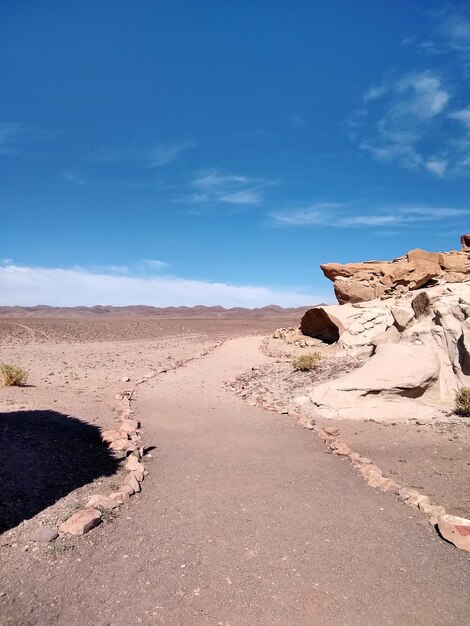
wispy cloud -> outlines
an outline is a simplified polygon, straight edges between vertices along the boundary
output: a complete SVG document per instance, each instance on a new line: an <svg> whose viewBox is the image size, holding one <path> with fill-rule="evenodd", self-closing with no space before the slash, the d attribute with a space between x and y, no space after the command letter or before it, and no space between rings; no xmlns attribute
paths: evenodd
<svg viewBox="0 0 470 626"><path fill-rule="evenodd" d="M263 200L262 189L272 185L271 182L238 174L228 174L216 169L203 171L191 182L191 187L193 191L185 196L178 198L177 201L187 202L195 204L216 203L225 203L235 205L252 205L261 203Z"/></svg>
<svg viewBox="0 0 470 626"><path fill-rule="evenodd" d="M17 142L24 132L22 125L15 123L0 123L0 154L6 155L9 154L13 154L17 152Z"/></svg>
<svg viewBox="0 0 470 626"><path fill-rule="evenodd" d="M440 176L446 172L448 160L444 154L436 153L432 149L423 150L421 143L436 132L436 126L443 120L451 95L438 75L428 72L407 74L395 80L370 87L364 95L363 100L367 114L362 116L362 130L359 134L360 148L368 152L375 158L382 161L394 162L411 169L424 169Z"/></svg>
<svg viewBox="0 0 470 626"><path fill-rule="evenodd" d="M34 144L38 141L43 141L52 139L56 137L58 133L52 130L35 130L24 126L23 124L15 122L0 122L0 155L22 155L25 151L25 146L29 144ZM29 149L27 154L31 156L31 149Z"/></svg>
<svg viewBox="0 0 470 626"><path fill-rule="evenodd" d="M439 11L432 12L428 15L432 24L432 28L425 39L409 38L402 42L404 45L414 45L425 54L433 56L447 54L450 52L457 53L460 59L466 63L470 58L470 12L462 8L458 10L448 7L446 7Z"/></svg>
<svg viewBox="0 0 470 626"><path fill-rule="evenodd" d="M157 143L152 146L139 148L131 147L127 149L115 146L99 147L87 153L83 158L86 161L92 163L108 163L131 162L131 161L140 162L142 167L151 168L156 168L165 166L177 160L182 153L192 148L196 145L194 141L189 141Z"/></svg>
<svg viewBox="0 0 470 626"><path fill-rule="evenodd" d="M422 29L427 31L425 38L417 33L403 40L402 45L410 46L425 56L429 69L406 73L370 86L363 95L363 107L352 115L349 124L350 137L364 150L377 160L400 165L409 169L427 172L438 177L470 176L470 107L462 99L466 92L462 87L470 76L470 11L466 8L457 8L443 5L441 9L428 12Z"/></svg>
<svg viewBox="0 0 470 626"><path fill-rule="evenodd" d="M146 259L141 262L144 266L145 266L153 270L157 270L158 271L163 269L169 266L170 265L166 262L161 260L153 259Z"/></svg>
<svg viewBox="0 0 470 626"><path fill-rule="evenodd" d="M74 170L71 170L63 172L64 179L68 182L75 185L83 186L87 184L87 182L80 173Z"/></svg>
<svg viewBox="0 0 470 626"><path fill-rule="evenodd" d="M303 209L276 213L272 213L270 216L274 223L281 226L324 226L341 228L358 227L376 227L393 226L400 227L411 226L419 223L443 221L458 217L470 216L470 211L463 209L440 207L405 206L393 208L386 208L360 212L355 212L347 205L339 203L318 203Z"/></svg>
<svg viewBox="0 0 470 626"><path fill-rule="evenodd" d="M147 154L147 167L151 168L164 166L169 164L177 159L181 153L193 147L195 143L188 141L180 143L160 144L156 145L149 150Z"/></svg>
<svg viewBox="0 0 470 626"><path fill-rule="evenodd" d="M295 127L295 128L302 129L306 127L306 122L304 118L295 112L294 114L289 115L288 119L291 125Z"/></svg>
<svg viewBox="0 0 470 626"><path fill-rule="evenodd" d="M126 275L118 275L108 272L95 273L82 269L46 268L10 265L0 267L0 304L5 305L33 306L39 304L45 304L59 306L90 306L98 304L120 306L134 304L144 304L158 306L176 306L212 305L256 307L272 304L287 306L299 306L311 304L325 300L325 294L302 293L297 291L247 285L242 286L164 276L139 277Z"/></svg>

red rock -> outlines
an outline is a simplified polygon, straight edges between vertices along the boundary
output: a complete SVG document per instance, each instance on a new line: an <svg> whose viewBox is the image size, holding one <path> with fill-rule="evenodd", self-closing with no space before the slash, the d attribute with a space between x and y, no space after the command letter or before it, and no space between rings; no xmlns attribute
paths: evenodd
<svg viewBox="0 0 470 626"><path fill-rule="evenodd" d="M470 552L470 520L446 514L438 516L437 523L440 534L447 540L460 549Z"/></svg>
<svg viewBox="0 0 470 626"><path fill-rule="evenodd" d="M83 535L99 524L101 521L101 514L97 509L89 508L77 512L59 526L61 532L77 536Z"/></svg>
<svg viewBox="0 0 470 626"><path fill-rule="evenodd" d="M109 444L110 444L117 440L122 439L123 435L119 432L114 430L106 430L108 431L103 431L101 434L101 438L104 443Z"/></svg>
<svg viewBox="0 0 470 626"><path fill-rule="evenodd" d="M121 433L130 434L134 434L140 427L140 423L136 420L126 419L120 424L119 431Z"/></svg>
<svg viewBox="0 0 470 626"><path fill-rule="evenodd" d="M334 282L335 294L340 304L368 301L394 292L418 289L434 278L444 277L450 282L461 282L469 280L470 270L469 246L470 240L470 235L463 235L462 240L462 251L456 251L445 253L433 253L418 249L408 252L405 256L389 261L372 261L361 263L342 264L334 263L325 264L320 266L325 276Z"/></svg>
<svg viewBox="0 0 470 626"><path fill-rule="evenodd" d="M86 508L100 508L108 510L115 509L118 505L116 501L106 496L100 494L96 494L91 496L86 505Z"/></svg>
<svg viewBox="0 0 470 626"><path fill-rule="evenodd" d="M327 427L323 429L324 431L328 436L335 437L339 436L340 432L339 428L333 427Z"/></svg>
<svg viewBox="0 0 470 626"><path fill-rule="evenodd" d="M141 489L139 481L138 481L133 473L130 473L126 479L124 485L128 485L133 489L134 493L137 493L141 491Z"/></svg>
<svg viewBox="0 0 470 626"><path fill-rule="evenodd" d="M121 438L115 440L109 444L109 449L115 451L126 451L130 449L131 442L126 438L126 439L122 438L122 434L121 433Z"/></svg>

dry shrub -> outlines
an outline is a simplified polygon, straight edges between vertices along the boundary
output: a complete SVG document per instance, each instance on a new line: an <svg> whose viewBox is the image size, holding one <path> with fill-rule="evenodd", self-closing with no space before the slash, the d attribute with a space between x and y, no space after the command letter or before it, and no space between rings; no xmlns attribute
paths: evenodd
<svg viewBox="0 0 470 626"><path fill-rule="evenodd" d="M309 371L315 368L321 360L323 358L319 352L314 352L309 354L303 355L294 359L293 359L292 363L295 370L305 371Z"/></svg>
<svg viewBox="0 0 470 626"><path fill-rule="evenodd" d="M27 379L27 374L24 370L19 367L13 365L7 364L0 364L0 381L1 385L6 386L21 386L25 384Z"/></svg>
<svg viewBox="0 0 470 626"><path fill-rule="evenodd" d="M455 399L455 412L461 416L470 417L470 387L465 387L456 392Z"/></svg>

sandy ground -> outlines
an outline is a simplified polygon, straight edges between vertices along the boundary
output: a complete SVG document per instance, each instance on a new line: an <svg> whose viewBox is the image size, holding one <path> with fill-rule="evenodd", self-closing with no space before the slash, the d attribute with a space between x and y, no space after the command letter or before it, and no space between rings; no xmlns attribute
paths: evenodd
<svg viewBox="0 0 470 626"><path fill-rule="evenodd" d="M148 321L137 331L135 321L118 321L114 327L57 320L31 325L29 320L24 326L0 331L2 361L20 363L30 372L29 387L0 390L2 458L33 459L28 481L14 480L14 466L21 476L26 465L5 462L9 477L6 507L14 524L19 514L14 500L41 503L41 510L23 509L34 516L12 527L0 536L2 587L0 591L0 624L26 625L220 624L226 626L263 624L469 624L469 555L440 540L421 514L366 486L347 461L329 454L312 433L297 426L289 415L280 415L251 405L227 390L226 381L245 375L247 384L265 374L264 387L274 400L282 371L270 380L269 369L288 365L259 351L261 337L242 337L254 331L250 324L193 321L156 328ZM122 377L140 378L151 370L159 373L139 388L134 410L144 426L144 442L153 448L144 490L84 538L58 540L49 547L29 541L29 533L41 522L58 523L91 493L110 487L120 471L117 463L98 457L92 429L112 427L117 417L114 395L127 387ZM346 440L378 463L388 461L391 472L399 462L408 479L416 446L423 455L414 483L436 485L436 492L448 493L451 480L430 478L431 473L454 467L467 432L436 439L434 431L410 424L405 446L403 431L373 423L340 426ZM69 460L70 481L61 481L66 492L53 494L54 503L46 500ZM48 434L56 419L80 446ZM206 356L170 371L167 364L190 358L225 341ZM42 461L45 451L63 450L48 468ZM255 331L266 335L278 321L258 322ZM70 427L70 415L88 428ZM40 449L35 458L26 452L32 448ZM398 447L405 462L396 460ZM76 458L85 443L87 452Z"/></svg>
<svg viewBox="0 0 470 626"><path fill-rule="evenodd" d="M237 387L243 386L243 397L248 403L272 407L279 413L301 411L314 418L320 426L337 426L340 430L340 439L362 455L369 458L382 469L384 475L395 480L399 484L414 488L430 497L432 501L445 507L450 514L470 518L470 419L458 416L450 412L443 420L422 422L418 421L412 416L405 422L381 422L379 414L375 420L364 421L346 420L324 420L316 415L313 407L308 405L296 406L295 399L301 397L316 384L341 376L362 364L354 358L337 357L335 349L320 343L307 347L299 347L277 339L267 338L263 343L263 349L271 358L268 363L255 370L248 370L235 380ZM315 351L320 352L325 357L316 368L309 372L295 371L292 365L292 358Z"/></svg>
<svg viewBox="0 0 470 626"><path fill-rule="evenodd" d="M15 528L4 541L14 543L19 536L26 536L37 523L55 525L65 519L78 508L80 502L96 492L115 488L119 483L119 465L109 458L101 457L94 447L100 431L115 428L119 421L117 394L129 389L135 381L155 372L159 373L217 345L228 338L254 332L265 333L271 331L275 322L268 320L249 320L126 319L102 320L58 319L0 319L0 361L21 366L28 374L27 386L0 388L0 411L4 416L0 423L0 487L5 497L0 502L0 532ZM90 459L85 455L70 469L69 459L76 456L77 450L89 450L91 445ZM43 425L52 421L60 432L46 437ZM57 489L50 489L65 472L69 478ZM91 460L98 468L88 471L82 470ZM30 481L31 471L41 479ZM82 423L89 425L89 429L81 428ZM33 513L38 515L28 522ZM53 439L60 438L60 445ZM17 526L26 517L25 522Z"/></svg>

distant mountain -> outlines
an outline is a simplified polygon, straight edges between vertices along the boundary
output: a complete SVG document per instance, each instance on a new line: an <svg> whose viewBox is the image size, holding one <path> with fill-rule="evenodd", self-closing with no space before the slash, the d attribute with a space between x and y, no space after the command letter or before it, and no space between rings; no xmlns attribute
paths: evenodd
<svg viewBox="0 0 470 626"><path fill-rule="evenodd" d="M0 306L0 318L10 318L14 317L23 318L100 318L104 319L113 318L150 318L154 317L167 318L224 318L228 319L273 318L278 318L294 316L299 317L308 309L316 305L294 308L285 308L275 305L270 305L260 308L249 309L241 307L225 308L221 306L207 306L199 305L192 307L181 306L177 307L167 307L161 308L143 305L134 305L118 307L100 305L89 307L80 306L74 307L56 307L44 305L30 307L10 306Z"/></svg>

